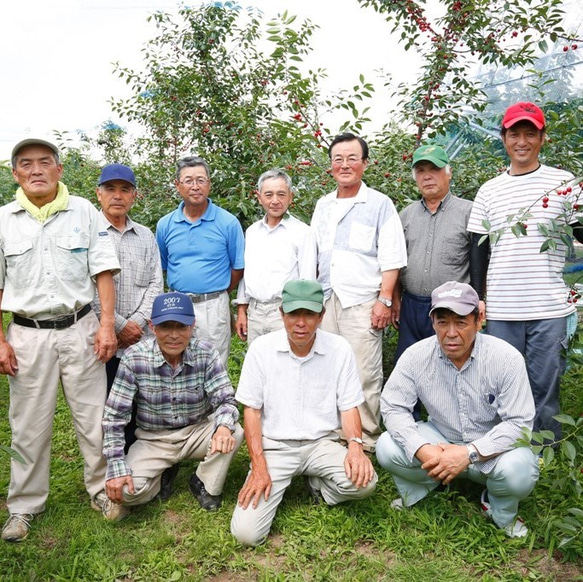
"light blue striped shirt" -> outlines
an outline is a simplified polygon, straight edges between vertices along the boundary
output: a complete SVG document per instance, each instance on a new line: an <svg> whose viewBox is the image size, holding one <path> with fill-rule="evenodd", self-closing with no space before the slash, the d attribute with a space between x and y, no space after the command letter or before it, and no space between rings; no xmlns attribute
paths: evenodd
<svg viewBox="0 0 583 582"><path fill-rule="evenodd" d="M523 426L532 430L535 408L523 357L514 347L500 339L478 333L471 355L460 370L444 355L435 336L418 342L404 352L387 382L381 396L381 413L388 431L393 438L406 452L410 460L427 441L420 433L411 413L418 399L423 403L435 427L452 443L459 444L472 442L482 456L497 455L511 449L522 433ZM484 473L489 473L498 461L495 457L475 464Z"/></svg>

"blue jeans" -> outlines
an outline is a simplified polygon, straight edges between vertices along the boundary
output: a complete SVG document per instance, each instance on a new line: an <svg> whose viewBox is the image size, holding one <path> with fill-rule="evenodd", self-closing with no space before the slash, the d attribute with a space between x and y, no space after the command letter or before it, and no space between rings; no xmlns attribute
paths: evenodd
<svg viewBox="0 0 583 582"><path fill-rule="evenodd" d="M560 376L565 372L566 364L564 352L567 347L566 325L567 317L553 319L524 321L488 321L486 332L490 335L503 339L517 349L524 355L530 384L535 404L536 412L533 431L550 430L555 434L556 441L561 437L561 424L552 418L560 412L559 396Z"/></svg>
<svg viewBox="0 0 583 582"><path fill-rule="evenodd" d="M501 528L513 522L517 515L519 502L530 494L539 478L538 459L528 447L519 447L501 454L495 467L489 474L483 474L475 465L470 465L467 470L461 473L457 478L466 478L486 486L490 503L492 507L492 520ZM411 462L404 450L385 431L377 442L376 453L379 463L392 474L396 486L405 506L412 506L441 484L435 480L422 468L420 462L415 456ZM431 445L449 441L434 426L431 422L418 423L419 431Z"/></svg>

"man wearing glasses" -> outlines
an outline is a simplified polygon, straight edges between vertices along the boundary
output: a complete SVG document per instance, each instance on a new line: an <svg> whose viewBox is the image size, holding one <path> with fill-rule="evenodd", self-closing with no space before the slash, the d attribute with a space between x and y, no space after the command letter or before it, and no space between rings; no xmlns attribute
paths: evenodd
<svg viewBox="0 0 583 582"><path fill-rule="evenodd" d="M199 338L207 340L217 349L226 368L230 348L231 330L231 317L229 303L229 292L237 286L243 274L244 260L244 236L242 228L235 216L214 204L209 197L211 185L209 165L202 157L187 157L177 162L175 185L182 199L178 208L160 219L157 226L156 236L161 255L162 267L166 273L168 288L187 294L193 302L197 323L196 333Z"/></svg>
<svg viewBox="0 0 583 582"><path fill-rule="evenodd" d="M350 133L342 133L334 139L329 150L333 175L338 189L318 200L311 224L317 236L319 281L324 289L326 301L322 329L339 334L346 338L354 350L366 401L360 406L365 450L373 452L380 433L380 396L383 378L382 363L382 332L390 324L393 292L400 268L406 266L407 258L405 241L399 216L391 200L385 195L367 186L361 179L368 164L368 146L365 140Z"/></svg>

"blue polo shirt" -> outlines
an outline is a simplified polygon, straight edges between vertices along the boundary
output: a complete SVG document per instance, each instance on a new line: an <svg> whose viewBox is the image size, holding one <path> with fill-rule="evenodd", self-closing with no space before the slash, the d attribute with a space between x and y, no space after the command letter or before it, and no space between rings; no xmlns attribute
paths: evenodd
<svg viewBox="0 0 583 582"><path fill-rule="evenodd" d="M208 206L202 217L195 222L188 220L184 214L184 202L174 211L161 218L157 224L156 237L160 251L163 270L167 271L167 284L171 289L186 293L208 293L226 290L229 286L231 279L231 269L244 269L244 235L241 225L234 215L215 205L208 198Z"/></svg>

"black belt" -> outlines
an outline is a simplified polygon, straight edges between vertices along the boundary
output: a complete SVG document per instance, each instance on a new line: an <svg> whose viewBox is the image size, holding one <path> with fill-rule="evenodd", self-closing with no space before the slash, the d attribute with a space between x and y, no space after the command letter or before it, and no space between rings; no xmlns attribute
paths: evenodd
<svg viewBox="0 0 583 582"><path fill-rule="evenodd" d="M191 300L193 304L202 302L219 297L224 291L216 291L218 292L204 293L199 294L189 293L185 293Z"/></svg>
<svg viewBox="0 0 583 582"><path fill-rule="evenodd" d="M72 314L49 320L36 320L27 318L14 314L13 319L14 323L26 327L42 329L65 329L71 326L86 315L91 311L91 305L88 304L79 311Z"/></svg>

